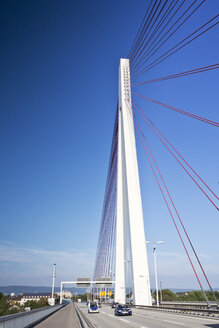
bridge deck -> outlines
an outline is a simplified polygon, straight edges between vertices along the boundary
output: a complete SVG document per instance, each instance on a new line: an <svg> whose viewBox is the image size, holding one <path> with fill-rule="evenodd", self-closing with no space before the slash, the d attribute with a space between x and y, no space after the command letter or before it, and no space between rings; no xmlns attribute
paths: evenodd
<svg viewBox="0 0 219 328"><path fill-rule="evenodd" d="M69 304L51 316L46 319L36 326L38 328L58 328L62 327L66 328L70 328L74 327L75 328L79 328L80 326L78 322L77 314L76 313L74 308L73 303L71 303Z"/></svg>

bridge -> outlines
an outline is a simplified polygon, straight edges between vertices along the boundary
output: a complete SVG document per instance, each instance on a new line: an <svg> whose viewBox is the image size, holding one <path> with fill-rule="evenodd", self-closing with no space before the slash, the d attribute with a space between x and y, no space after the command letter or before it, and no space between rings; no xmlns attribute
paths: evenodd
<svg viewBox="0 0 219 328"><path fill-rule="evenodd" d="M218 23L218 15L212 17L196 28L191 28L191 32L179 41L175 41L175 35L189 20L192 27L192 20L206 1L196 1L187 3L175 1L151 1L129 53L128 58L121 58L118 72L119 78L119 90L106 186L94 271L92 281L83 280L89 287L94 298L99 298L100 291L112 288L115 302L126 303L127 288L130 288L133 306L152 307L151 287L149 274L145 232L136 147L136 137L142 147L152 171L171 219L200 289L204 296L206 304L210 304L205 291L206 287L211 291L214 301L218 304L213 288L183 221L181 214L175 203L150 145L150 141L144 131L146 126L154 134L165 148L208 201L210 207L218 212L218 195L198 173L160 129L144 108L143 101L157 105L195 121L208 125L212 129L219 128L219 123L211 119L178 107L170 105L143 94L136 90L139 86L144 91L143 87L173 79L192 78L197 75L213 73L219 68L218 62L199 67L192 67L186 70L147 80L147 73L194 42L198 42L199 38L206 37ZM106 306L101 311L101 315L93 320L96 325L106 327L125 325L133 320L120 319L119 323L114 317L110 308ZM145 311L138 309L135 313L134 323L144 327L143 317L149 316ZM185 321L179 322L175 319L167 318L169 328L171 324L188 325ZM61 282L61 292L64 285L77 282ZM85 313L87 308L83 305L79 305L81 311ZM157 303L159 307L157 279L156 278ZM168 48L169 39L173 41L173 45ZM104 284L102 279L108 280L108 285ZM154 326L148 318L150 327ZM110 317L113 323L108 324ZM110 282L113 287L108 287ZM156 248L154 242L154 253ZM150 315L154 316L154 311Z"/></svg>
<svg viewBox="0 0 219 328"><path fill-rule="evenodd" d="M146 81L138 81L144 74L164 62L168 58L183 50L186 46L206 34L218 24L218 15L214 16L171 47L160 54L162 48L170 38L174 38L175 33L197 12L204 2L193 2L181 12L177 20L170 23L176 13L181 10L182 3L177 5L176 1L156 2L151 1L150 5L131 48L128 58L120 60L119 75L119 94L116 112L110 159L106 187L100 231L97 250L94 280L103 277L113 280L113 274L115 278L114 301L122 303L126 303L126 295L128 274L131 270L131 288L134 305L152 306L150 280L149 276L147 254L145 245L146 241L145 235L138 167L135 136L138 138L151 168L161 194L195 277L207 303L209 302L203 286L203 281L211 292L215 302L218 302L213 289L193 243L186 228L179 210L176 205L152 150L148 138L144 132L144 124L150 129L173 157L199 190L205 197L211 207L218 211L218 197L216 193L198 173L176 148L152 120L139 103L139 98L193 119L209 125L214 129L219 127L219 123L210 119L160 101L136 92L135 87L168 80L191 76L218 68L218 64L214 64L196 68ZM159 304L157 292L157 305Z"/></svg>
<svg viewBox="0 0 219 328"><path fill-rule="evenodd" d="M174 228L187 257L190 266L199 287L203 294L206 307L211 305L206 289L210 291L215 306L219 306L219 301L196 248L185 225L181 211L177 206L161 168L151 146L151 141L148 131L156 138L184 172L186 176L202 195L202 200L208 204L210 211L219 211L219 198L216 192L183 155L150 116L147 107L151 104L196 123L205 124L211 129L219 128L219 123L207 115L199 114L197 108L193 111L170 104L146 95L145 88L149 85L156 85L170 80L191 79L200 76L206 76L206 83L212 74L216 74L219 63L209 63L207 59L205 65L187 68L173 73L152 78L148 78L148 73L154 69L164 64L193 43L198 46L200 38L206 38L218 25L218 15L207 17L204 22L197 26L197 16L202 6L211 6L210 1L200 0L189 1L167 0L151 0L130 50L126 58L121 58L118 69L119 88L108 171L104 200L97 247L94 272L92 278L83 278L73 281L62 281L60 291L60 304L63 300L62 293L63 287L69 284L84 285L90 289L90 294L93 299L101 298L101 292L104 296L113 294L113 301L124 304L127 302L127 290L133 313L132 317L121 318L114 315L114 311L109 303L105 302L97 315L88 315L86 303L72 303L60 308L57 312L37 325L40 327L70 327L74 326L110 328L114 327L165 328L182 326L189 327L218 327L218 310L214 309L212 319L200 318L201 306L199 312L196 308L195 316L187 312L154 311L159 307L158 285L156 267L156 247L157 241L152 242L154 254L156 280L156 307L152 306L152 300L147 249L147 231L143 214L139 167L136 144L141 147L156 182ZM189 22L190 32L186 29L185 35L181 33L184 27ZM205 309L206 314L210 315L210 309ZM187 66L189 61L187 57Z"/></svg>
<svg viewBox="0 0 219 328"><path fill-rule="evenodd" d="M218 23L218 16L213 16L188 34L178 42L174 42L175 34L180 29L197 14L204 1L196 1L188 3L183 7L184 2L172 1L151 1L129 53L128 58L120 58L119 73L119 89L106 187L100 228L94 273L92 281L85 281L91 290L91 294L94 299L101 298L101 291L111 290L109 283L111 283L115 302L125 304L127 300L127 289L132 298L134 318L116 319L109 305L105 305L101 310L101 314L91 319L93 326L104 327L121 327L133 324L140 327L158 327L185 326L189 327L196 326L196 318L178 318L175 313L168 314L163 312L156 314L148 309L152 306L151 286L149 274L145 232L140 186L136 145L136 137L142 147L174 226L198 285L203 294L205 300L204 304L209 307L210 303L206 292L206 288L210 291L216 306L219 304L208 276L183 221L180 211L176 205L150 145L150 141L144 131L146 126L152 132L178 164L204 197L211 208L218 212L218 195L182 154L167 137L144 109L143 101L154 104L198 122L208 125L212 129L219 128L219 123L211 119L178 107L170 105L143 94L135 89L139 87L144 91L143 87L173 79L192 78L196 75L214 73L219 67L219 63L214 63L199 67L195 67L179 72L147 80L147 73L192 43L197 42L199 38L206 37ZM156 267L156 242L152 242L154 246L156 297L156 304L159 308L158 285ZM86 316L86 305L78 304L80 311ZM169 40L173 40L173 46L165 48ZM61 292L64 285L77 282L61 282ZM108 280L108 284L101 283L101 279ZM170 309L178 305L171 304ZM201 310L202 304L196 305ZM185 307L184 303L178 306ZM200 326L204 323L199 322Z"/></svg>

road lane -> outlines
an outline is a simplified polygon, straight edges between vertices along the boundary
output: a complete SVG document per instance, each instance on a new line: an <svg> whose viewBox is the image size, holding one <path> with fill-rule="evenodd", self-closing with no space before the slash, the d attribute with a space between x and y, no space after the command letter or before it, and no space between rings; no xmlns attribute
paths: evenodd
<svg viewBox="0 0 219 328"><path fill-rule="evenodd" d="M79 307L91 322L98 328L163 328L205 328L209 327L214 328L219 328L219 320L195 317L191 317L183 315L171 313L160 312L156 312L152 310L141 309L137 309L133 308L133 315L131 316L119 317L114 315L114 310L110 306L104 305L100 309L100 314L87 314L87 308L85 304L80 304Z"/></svg>
<svg viewBox="0 0 219 328"><path fill-rule="evenodd" d="M104 306L100 309L100 313L92 313L88 314L87 306L83 303L84 304L76 304L78 305L80 309L93 324L98 328L126 328L130 322L126 318L128 317L121 318L114 315L114 310L113 308L112 310L110 306ZM127 321L123 321L124 318Z"/></svg>
<svg viewBox="0 0 219 328"><path fill-rule="evenodd" d="M61 328L59 327L68 328L78 328L80 327L76 313L72 303L71 303L66 306L49 317L34 327L41 328Z"/></svg>
<svg viewBox="0 0 219 328"><path fill-rule="evenodd" d="M219 320L215 319L202 318L198 317L193 317L188 315L184 315L175 313L161 312L156 312L152 310L144 310L136 309L135 314L135 316L141 317L145 323L146 321L151 323L153 328L153 324L156 324L156 322L160 322L162 323L162 327L167 324L169 328L170 327L201 328L211 327L214 328L219 328Z"/></svg>

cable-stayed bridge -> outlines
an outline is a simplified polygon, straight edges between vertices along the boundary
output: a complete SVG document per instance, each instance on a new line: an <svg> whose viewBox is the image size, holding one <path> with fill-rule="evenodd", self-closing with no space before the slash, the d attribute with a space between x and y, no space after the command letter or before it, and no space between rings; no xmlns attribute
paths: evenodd
<svg viewBox="0 0 219 328"><path fill-rule="evenodd" d="M151 72L168 62L174 61L177 54L182 52L193 44L198 47L201 40L208 37L211 43L211 34L218 26L218 13L210 17L206 16L201 23L197 25L197 17L201 9L211 5L209 1L151 0L127 57L121 58L118 71L119 79L119 90L108 171L96 256L94 273L91 281L84 280L84 283L91 283L91 287L95 296L101 286L113 284L114 301L125 304L127 288L131 286L133 304L137 306L152 306L151 289L146 248L146 240L142 206L136 146L137 139L142 147L170 217L198 284L208 305L209 301L205 292L206 286L210 291L214 300L218 302L204 266L183 221L180 210L176 205L171 191L154 154L147 135L144 131L146 126L169 153L206 200L210 208L218 213L219 205L219 199L216 192L201 175L198 171L165 134L159 126L150 116L150 111L145 110L144 104L154 104L177 115L199 122L207 125L212 129L217 129L219 124L216 120L208 116L208 112L204 115L199 113L197 107L192 110L167 103L149 96L144 91L148 85L156 86L171 80L190 79L200 76L205 76L207 84L210 77L218 72L219 62L209 62L208 58L203 58L206 64L188 67L189 59L187 58L184 70L179 70L172 73L151 78ZM177 325L176 319L167 319L168 327ZM180 325L187 325L182 321ZM206 282L204 287L202 281ZM179 67L183 67L181 62ZM104 279L108 282L104 284Z"/></svg>
<svg viewBox="0 0 219 328"><path fill-rule="evenodd" d="M201 73L205 73L207 78L207 72L219 69L219 63L214 63L200 67L195 67L181 72L142 81L149 71L161 64L193 42L198 42L199 38L208 37L208 33L218 25L218 14L212 17L196 28L192 28L190 33L178 41L175 36L179 30L197 14L201 6L205 6L205 1L182 2L174 1L151 1L132 46L127 59L120 59L119 76L119 93L106 187L101 224L98 243L94 276L94 280L103 277L115 280L115 301L125 303L128 271L126 262L130 263L132 280L133 302L137 305L151 305L150 288L150 282L148 270L140 189L135 136L139 140L148 161L169 214L187 256L189 263L207 302L208 300L198 272L199 270L214 298L217 302L213 289L180 214L180 210L176 207L174 200L151 148L150 143L144 132L144 124L148 127L185 172L214 209L218 211L218 197L216 193L168 139L138 102L139 98L167 109L209 125L214 129L219 127L219 123L211 119L160 101L147 96L136 91L136 87L166 81L171 79L188 78ZM170 47L165 47L169 40L173 41ZM115 275L115 279L111 278Z"/></svg>

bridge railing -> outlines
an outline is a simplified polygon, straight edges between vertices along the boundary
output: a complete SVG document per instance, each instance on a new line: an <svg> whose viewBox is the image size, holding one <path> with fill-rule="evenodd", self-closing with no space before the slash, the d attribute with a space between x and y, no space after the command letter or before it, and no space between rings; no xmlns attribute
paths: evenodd
<svg viewBox="0 0 219 328"><path fill-rule="evenodd" d="M133 306L140 309L141 309L157 311L165 312L169 312L186 315L189 316L201 316L210 318L214 318L219 319L219 310L216 308L204 308L200 306L191 306L190 304L190 307L183 305L185 306L162 305L158 307L156 306Z"/></svg>
<svg viewBox="0 0 219 328"><path fill-rule="evenodd" d="M208 304L206 302L198 301L168 301L162 301L160 304L160 306L176 307L180 307L199 308L209 308L209 306L213 307L217 307L217 303L213 301Z"/></svg>
<svg viewBox="0 0 219 328"><path fill-rule="evenodd" d="M82 311L81 311L76 303L74 303L74 306L79 320L81 328L94 328L97 326L94 326L92 322L88 319Z"/></svg>
<svg viewBox="0 0 219 328"><path fill-rule="evenodd" d="M12 328L10 327L17 328L26 328L30 327L44 319L53 313L57 311L63 307L68 304L65 304L61 305L57 305L33 310L10 315L0 317L0 328Z"/></svg>

